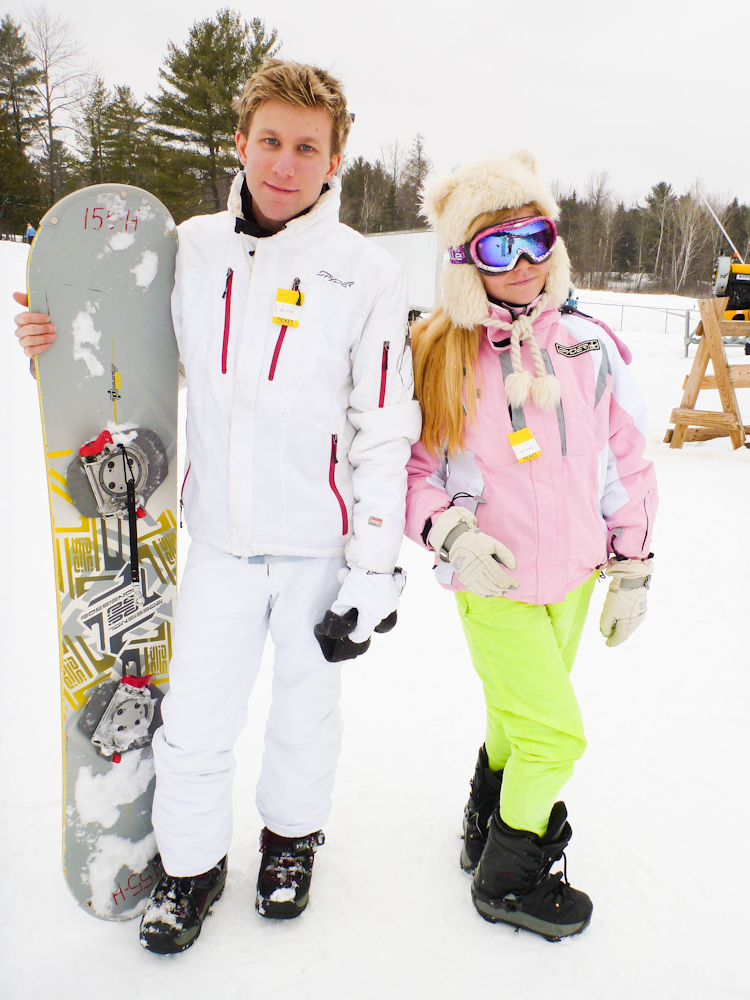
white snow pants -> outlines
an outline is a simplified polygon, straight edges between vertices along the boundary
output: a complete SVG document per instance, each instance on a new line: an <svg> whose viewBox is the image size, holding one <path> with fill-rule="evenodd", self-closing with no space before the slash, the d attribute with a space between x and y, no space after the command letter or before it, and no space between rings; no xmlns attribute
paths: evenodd
<svg viewBox="0 0 750 1000"><path fill-rule="evenodd" d="M232 834L232 784L235 767L233 747L247 720L247 702L259 669L266 636L269 628L275 649L272 702L267 723L262 769L256 792L256 804L265 825L280 836L303 836L320 829L329 817L335 770L341 744L340 665L326 662L312 630L336 598L339 588L337 573L345 564L343 557L305 559L257 564L195 541L191 545L181 585L176 614L174 650L170 666L170 689L162 703L163 725L155 734L153 746L157 778L152 823L166 872L174 876L190 876L209 870L228 852Z"/></svg>

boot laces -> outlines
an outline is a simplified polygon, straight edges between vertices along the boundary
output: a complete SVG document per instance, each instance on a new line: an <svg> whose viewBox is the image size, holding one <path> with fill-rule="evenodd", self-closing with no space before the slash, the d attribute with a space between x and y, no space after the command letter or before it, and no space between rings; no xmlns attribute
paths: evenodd
<svg viewBox="0 0 750 1000"><path fill-rule="evenodd" d="M567 875L567 858L565 852L562 852L563 872L557 872L550 875L549 868L559 859L551 858L545 866L537 882L538 885L545 879L549 879L549 884L544 897L551 896L558 907L567 894L567 890L570 885Z"/></svg>

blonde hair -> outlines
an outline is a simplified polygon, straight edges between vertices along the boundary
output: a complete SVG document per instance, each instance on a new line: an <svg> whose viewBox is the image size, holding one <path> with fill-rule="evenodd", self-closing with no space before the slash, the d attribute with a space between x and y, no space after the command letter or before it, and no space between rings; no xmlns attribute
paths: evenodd
<svg viewBox="0 0 750 1000"><path fill-rule="evenodd" d="M276 100L303 107L322 107L332 118L331 154L336 155L343 151L352 124L341 82L317 67L276 59L266 59L246 83L241 95L233 104L238 117L238 130L247 137L254 113L268 100Z"/></svg>
<svg viewBox="0 0 750 1000"><path fill-rule="evenodd" d="M466 422L472 422L476 416L476 399L479 393L476 375L476 366L482 332L481 325L468 329L454 325L444 308L440 306L432 315L413 323L412 334L415 389L423 414L422 444L432 455L455 454L462 449ZM519 211L515 209L501 209L496 211L482 213L474 219L470 227L467 242L479 231L502 222ZM522 207L532 215L543 215L542 211L534 201Z"/></svg>

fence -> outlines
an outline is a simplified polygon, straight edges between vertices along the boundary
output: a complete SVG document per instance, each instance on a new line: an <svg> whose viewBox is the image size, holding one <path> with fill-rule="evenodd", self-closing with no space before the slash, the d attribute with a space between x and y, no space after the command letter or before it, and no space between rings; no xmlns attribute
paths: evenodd
<svg viewBox="0 0 750 1000"><path fill-rule="evenodd" d="M700 312L696 309L682 309L615 302L599 302L586 299L579 293L579 302L585 312L591 307L596 308L597 318L604 320L616 332L627 330L634 332L681 332L683 337L684 357L688 357L689 346L698 344L700 338L695 336L695 331L700 320ZM750 345L750 337L724 338L725 344ZM635 317L625 325L625 311L638 310L647 313L660 315L642 315Z"/></svg>

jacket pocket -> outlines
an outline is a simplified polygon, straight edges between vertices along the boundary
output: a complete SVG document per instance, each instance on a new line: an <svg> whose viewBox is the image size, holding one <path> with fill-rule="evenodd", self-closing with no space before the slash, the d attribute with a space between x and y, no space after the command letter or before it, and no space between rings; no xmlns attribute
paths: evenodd
<svg viewBox="0 0 750 1000"><path fill-rule="evenodd" d="M383 348L381 366L381 375L379 399L378 405L381 409L384 405L388 367L390 342L388 341L383 343Z"/></svg>
<svg viewBox="0 0 750 1000"><path fill-rule="evenodd" d="M341 511L342 525L342 535L348 535L348 515L345 502L338 489L335 482L335 467L337 463L337 434L331 435L331 453L329 467L329 485L337 500Z"/></svg>
<svg viewBox="0 0 750 1000"><path fill-rule="evenodd" d="M224 293L225 304L224 323L221 362L221 368L222 374L226 374L227 370L227 362L229 335L231 315L231 305L233 274L232 268L228 268Z"/></svg>

